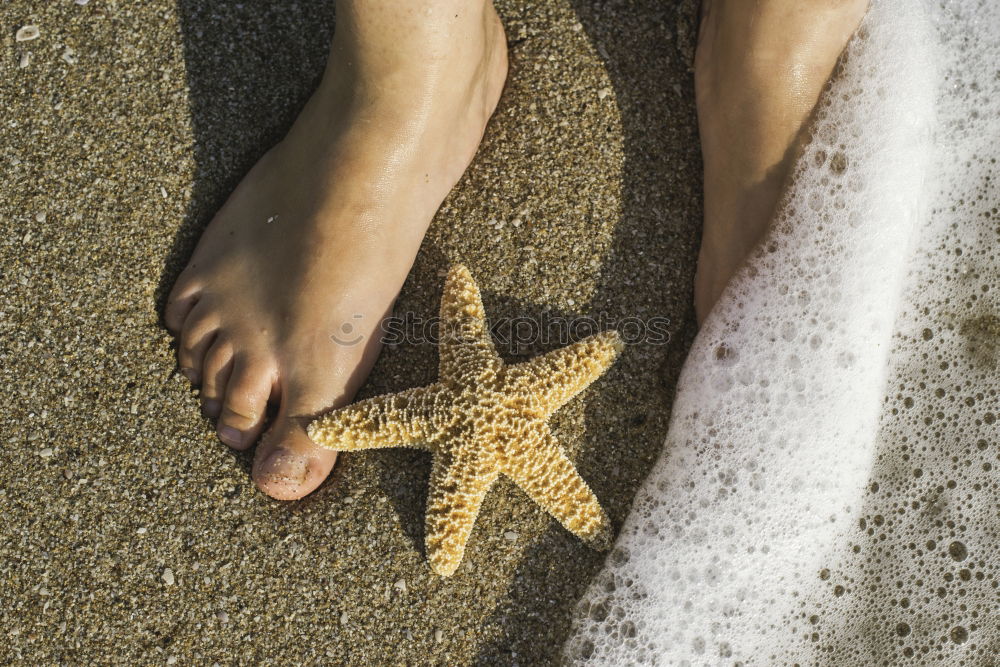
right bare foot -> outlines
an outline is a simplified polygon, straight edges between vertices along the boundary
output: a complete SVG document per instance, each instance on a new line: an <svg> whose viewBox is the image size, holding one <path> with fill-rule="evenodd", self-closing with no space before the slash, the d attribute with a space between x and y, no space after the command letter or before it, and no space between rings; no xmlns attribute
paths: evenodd
<svg viewBox="0 0 1000 667"><path fill-rule="evenodd" d="M729 281L768 228L797 148L798 138L836 64L837 59L860 22L869 4L866 0L703 0L703 16L695 62L696 98L704 167L704 226L695 285L695 307L699 324L704 320Z"/></svg>
<svg viewBox="0 0 1000 667"><path fill-rule="evenodd" d="M253 446L262 430L268 403L278 404L276 416L255 455L253 478L264 492L278 499L298 499L315 489L330 472L337 454L315 446L302 428L315 414L348 402L367 375L379 351L377 330L405 279L432 216L470 162L499 98L508 69L503 29L490 2L467 0L340 0L336 7L337 25L325 78L287 135L253 167L209 225L171 293L164 319L178 337L178 364L193 383L201 386L204 413L218 419L218 437L234 449Z"/></svg>

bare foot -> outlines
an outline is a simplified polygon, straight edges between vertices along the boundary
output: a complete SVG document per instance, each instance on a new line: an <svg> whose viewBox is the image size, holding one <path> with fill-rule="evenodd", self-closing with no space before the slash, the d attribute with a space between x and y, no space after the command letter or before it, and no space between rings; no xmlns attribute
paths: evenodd
<svg viewBox="0 0 1000 667"><path fill-rule="evenodd" d="M178 336L178 364L193 383L201 385L203 412L217 418L219 439L238 450L254 445L263 428L268 403L278 405L277 413L255 454L253 477L262 491L278 499L298 499L315 489L329 474L337 454L312 444L302 427L317 413L348 402L367 375L379 351L377 330L405 279L432 216L470 162L501 93L507 70L506 45L502 27L490 3L461 0L340 0L336 8L337 26L324 79L285 138L253 167L206 229L189 264L176 281L165 312L166 325Z"/></svg>
<svg viewBox="0 0 1000 667"><path fill-rule="evenodd" d="M695 285L695 307L699 324L704 320L732 276L767 230L797 148L799 136L835 66L839 56L867 10L868 0L705 0L695 63L696 97L704 167L704 226Z"/></svg>

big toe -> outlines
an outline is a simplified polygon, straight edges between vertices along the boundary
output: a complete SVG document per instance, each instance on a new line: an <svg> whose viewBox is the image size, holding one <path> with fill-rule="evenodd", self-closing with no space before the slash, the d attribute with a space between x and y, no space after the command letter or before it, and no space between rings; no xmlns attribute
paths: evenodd
<svg viewBox="0 0 1000 667"><path fill-rule="evenodd" d="M271 497L281 500L295 500L301 498L315 490L329 474L337 458L337 452L318 446L310 440L304 429L307 424L305 420L287 417L278 419L262 440L256 451L252 475L258 488Z"/></svg>

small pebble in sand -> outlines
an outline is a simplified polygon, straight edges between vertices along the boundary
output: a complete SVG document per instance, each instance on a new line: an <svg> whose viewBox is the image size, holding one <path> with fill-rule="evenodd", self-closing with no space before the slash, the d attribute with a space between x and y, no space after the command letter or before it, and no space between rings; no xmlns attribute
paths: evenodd
<svg viewBox="0 0 1000 667"><path fill-rule="evenodd" d="M54 454L54 450L51 448L45 448L38 451L38 455L43 458L47 458L52 456Z"/></svg>
<svg viewBox="0 0 1000 667"><path fill-rule="evenodd" d="M522 224L522 220L519 218L514 218L510 223L513 227L517 228L518 227Z"/></svg>
<svg viewBox="0 0 1000 667"><path fill-rule="evenodd" d="M599 99L602 100L606 99L612 92L611 88L606 87L599 90L597 94Z"/></svg>
<svg viewBox="0 0 1000 667"><path fill-rule="evenodd" d="M348 623L349 619L349 615L346 611L341 614L340 618L340 622L342 625L346 625Z"/></svg>
<svg viewBox="0 0 1000 667"><path fill-rule="evenodd" d="M514 531L507 531L503 534L505 538L510 541L515 541L519 538L519 534Z"/></svg>
<svg viewBox="0 0 1000 667"><path fill-rule="evenodd" d="M227 612L223 610L218 610L215 615L220 622L224 624L229 622L229 617Z"/></svg>
<svg viewBox="0 0 1000 667"><path fill-rule="evenodd" d="M276 221L278 217L277 215L269 216L266 222L270 224Z"/></svg>
<svg viewBox="0 0 1000 667"><path fill-rule="evenodd" d="M165 568L162 574L162 578L166 585L172 586L175 582L175 577L173 572L171 568Z"/></svg>
<svg viewBox="0 0 1000 667"><path fill-rule="evenodd" d="M75 0L75 4L78 5L83 6L88 4L90 0Z"/></svg>
<svg viewBox="0 0 1000 667"><path fill-rule="evenodd" d="M407 588L405 580L401 579L399 581L395 582L394 587L401 592L404 593L407 591Z"/></svg>
<svg viewBox="0 0 1000 667"><path fill-rule="evenodd" d="M438 629L434 631L434 636L435 642L440 643L443 641L444 635L443 631L439 629Z"/></svg>
<svg viewBox="0 0 1000 667"><path fill-rule="evenodd" d="M78 56L76 51L68 47L67 46L60 58L68 64L73 65L78 62Z"/></svg>
<svg viewBox="0 0 1000 667"><path fill-rule="evenodd" d="M136 533L140 535L142 535L146 534L148 528L144 527L140 527L136 529Z"/></svg>
<svg viewBox="0 0 1000 667"><path fill-rule="evenodd" d="M31 52L25 52L20 55L19 67L23 69L28 67L30 65L31 57Z"/></svg>
<svg viewBox="0 0 1000 667"><path fill-rule="evenodd" d="M161 186L160 189L161 196L165 199L169 198L168 197L168 193L165 187Z"/></svg>
<svg viewBox="0 0 1000 667"><path fill-rule="evenodd" d="M17 30L15 36L15 40L18 42L30 41L36 39L40 36L40 29L35 25L26 25Z"/></svg>
<svg viewBox="0 0 1000 667"><path fill-rule="evenodd" d="M42 223L45 222L47 218L47 214L44 212L40 212L35 215L36 222Z"/></svg>
<svg viewBox="0 0 1000 667"><path fill-rule="evenodd" d="M172 655L167 658L166 663L168 665L172 665L176 663L177 661L177 657Z"/></svg>

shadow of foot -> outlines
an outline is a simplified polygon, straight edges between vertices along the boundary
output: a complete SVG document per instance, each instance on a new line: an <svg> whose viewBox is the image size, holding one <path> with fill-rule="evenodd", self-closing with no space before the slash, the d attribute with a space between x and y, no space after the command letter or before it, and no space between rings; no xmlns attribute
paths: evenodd
<svg viewBox="0 0 1000 667"><path fill-rule="evenodd" d="M188 211L167 257L156 295L160 313L176 277L188 260L205 226L258 158L282 138L322 76L334 23L333 1L307 0L291 3L252 0L205 2L198 0L176 0L182 31L196 169Z"/></svg>

